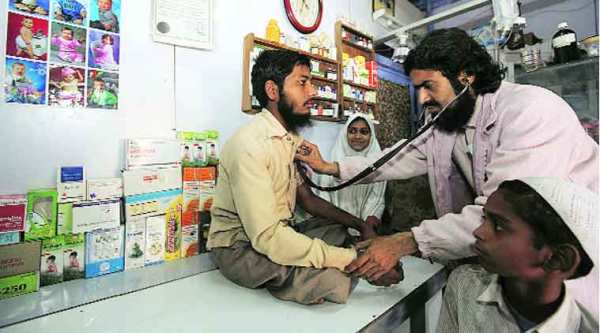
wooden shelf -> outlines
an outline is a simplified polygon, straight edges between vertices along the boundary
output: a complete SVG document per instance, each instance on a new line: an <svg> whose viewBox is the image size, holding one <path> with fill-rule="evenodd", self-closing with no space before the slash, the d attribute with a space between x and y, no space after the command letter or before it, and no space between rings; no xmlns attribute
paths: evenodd
<svg viewBox="0 0 600 333"><path fill-rule="evenodd" d="M374 50L369 48L358 45L350 41L344 40L342 40L342 43L346 45L355 49L357 49L367 53L371 53L375 51Z"/></svg>
<svg viewBox="0 0 600 333"><path fill-rule="evenodd" d="M337 60L325 57L315 54L299 49L291 47L287 45L271 41L254 36L254 43L273 48L289 50L294 51L307 56L314 59L332 64L338 64Z"/></svg>
<svg viewBox="0 0 600 333"><path fill-rule="evenodd" d="M344 80L343 83L346 84L360 88L367 90L377 90L377 88L375 87L365 85L357 83L351 82L353 81Z"/></svg>
<svg viewBox="0 0 600 333"><path fill-rule="evenodd" d="M314 76L314 75L310 78L313 80L321 81L326 82L333 84L338 84L338 82L337 80L333 80L318 76Z"/></svg>
<svg viewBox="0 0 600 333"><path fill-rule="evenodd" d="M373 40L373 36L372 36L360 31L353 27L347 24L342 23L341 26L343 29L348 31L356 35L367 38L368 39Z"/></svg>
<svg viewBox="0 0 600 333"><path fill-rule="evenodd" d="M335 103L338 103L338 100L336 99L328 98L326 97L316 96L311 99L322 101L327 101Z"/></svg>
<svg viewBox="0 0 600 333"><path fill-rule="evenodd" d="M363 100L363 101L358 100L350 97L344 97L344 101L353 102L357 104L366 104L370 106L374 106L377 104L375 103L367 102Z"/></svg>

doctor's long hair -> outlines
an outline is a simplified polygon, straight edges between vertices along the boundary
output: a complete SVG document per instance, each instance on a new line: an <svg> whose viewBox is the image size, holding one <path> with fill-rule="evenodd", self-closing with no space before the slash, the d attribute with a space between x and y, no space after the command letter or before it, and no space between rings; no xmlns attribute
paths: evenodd
<svg viewBox="0 0 600 333"><path fill-rule="evenodd" d="M459 74L463 71L468 75L474 75L475 79L472 85L475 94L493 93L498 89L504 76L504 72L498 64L493 61L491 57L484 48L462 30L457 28L441 29L433 31L426 36L417 47L410 51L404 63L405 72L409 74L413 69L428 70L439 70L454 86Z"/></svg>

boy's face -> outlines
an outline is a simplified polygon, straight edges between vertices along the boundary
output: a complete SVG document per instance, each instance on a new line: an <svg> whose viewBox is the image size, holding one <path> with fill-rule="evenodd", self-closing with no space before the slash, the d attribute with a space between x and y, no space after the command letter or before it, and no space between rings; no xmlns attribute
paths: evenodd
<svg viewBox="0 0 600 333"><path fill-rule="evenodd" d="M474 251L479 257L480 264L487 270L505 277L515 277L526 280L534 280L543 277L544 273L542 265L549 249L546 244L540 249L534 248L534 230L516 214L510 205L504 198L511 193L501 190L496 190L488 199L484 209L483 223L473 233L476 239L475 243L472 247Z"/></svg>
<svg viewBox="0 0 600 333"><path fill-rule="evenodd" d="M103 11L107 11L111 10L112 6L112 0L98 0L98 8Z"/></svg>
<svg viewBox="0 0 600 333"><path fill-rule="evenodd" d="M25 72L25 66L21 64L16 64L14 65L13 66L13 75L23 76Z"/></svg>
<svg viewBox="0 0 600 333"><path fill-rule="evenodd" d="M73 32L72 31L67 29L63 29L62 32L62 38L67 40L71 40L73 36Z"/></svg>
<svg viewBox="0 0 600 333"><path fill-rule="evenodd" d="M23 19L22 24L24 27L28 28L32 28L33 26L33 20L31 19Z"/></svg>

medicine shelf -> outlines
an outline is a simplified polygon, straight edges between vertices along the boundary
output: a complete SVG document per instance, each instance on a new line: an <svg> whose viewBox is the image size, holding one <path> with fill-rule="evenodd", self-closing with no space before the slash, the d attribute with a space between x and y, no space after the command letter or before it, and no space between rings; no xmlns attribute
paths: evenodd
<svg viewBox="0 0 600 333"><path fill-rule="evenodd" d="M370 86L357 83L348 80L344 80L343 83L346 84L357 87L362 89L369 90L377 90L377 88L375 87Z"/></svg>

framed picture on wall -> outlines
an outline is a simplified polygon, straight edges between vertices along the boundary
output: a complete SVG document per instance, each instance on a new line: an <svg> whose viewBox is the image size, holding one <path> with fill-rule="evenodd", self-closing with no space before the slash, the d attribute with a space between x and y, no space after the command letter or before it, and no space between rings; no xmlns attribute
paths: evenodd
<svg viewBox="0 0 600 333"><path fill-rule="evenodd" d="M383 9L385 10L385 14L392 16L395 16L395 0L372 0L372 11L374 12L378 10Z"/></svg>

